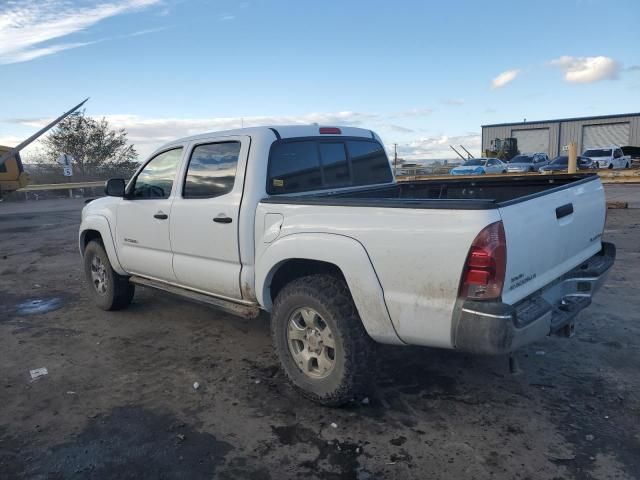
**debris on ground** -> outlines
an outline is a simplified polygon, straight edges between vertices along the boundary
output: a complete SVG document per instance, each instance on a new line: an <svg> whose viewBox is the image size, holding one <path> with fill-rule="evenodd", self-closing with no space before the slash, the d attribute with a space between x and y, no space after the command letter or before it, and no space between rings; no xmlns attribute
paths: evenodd
<svg viewBox="0 0 640 480"><path fill-rule="evenodd" d="M368 405L370 402L369 398L367 397L366 397L362 399L361 403L364 405Z"/></svg>
<svg viewBox="0 0 640 480"><path fill-rule="evenodd" d="M585 437L586 440L589 441L593 441L595 438L595 436L591 434L587 434Z"/></svg>
<svg viewBox="0 0 640 480"><path fill-rule="evenodd" d="M332 423L329 425L333 428L338 428L338 425L336 423Z"/></svg>
<svg viewBox="0 0 640 480"><path fill-rule="evenodd" d="M201 386L200 385L198 382L194 382L193 385L194 390L199 390L197 389Z"/></svg>
<svg viewBox="0 0 640 480"><path fill-rule="evenodd" d="M36 380L38 378L42 376L48 375L48 371L46 367L41 367L43 368L38 368L30 370L30 373L32 380Z"/></svg>

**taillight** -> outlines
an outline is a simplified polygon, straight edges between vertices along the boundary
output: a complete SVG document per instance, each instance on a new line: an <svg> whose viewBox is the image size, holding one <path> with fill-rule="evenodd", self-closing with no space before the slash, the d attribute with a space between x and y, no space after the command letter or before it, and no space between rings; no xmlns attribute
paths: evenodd
<svg viewBox="0 0 640 480"><path fill-rule="evenodd" d="M477 235L470 248L464 268L460 285L460 296L476 300L495 299L501 296L504 282L506 265L506 244L504 228L501 220L487 226Z"/></svg>
<svg viewBox="0 0 640 480"><path fill-rule="evenodd" d="M340 128L334 127L320 127L319 129L319 133L322 134L341 134L341 132Z"/></svg>

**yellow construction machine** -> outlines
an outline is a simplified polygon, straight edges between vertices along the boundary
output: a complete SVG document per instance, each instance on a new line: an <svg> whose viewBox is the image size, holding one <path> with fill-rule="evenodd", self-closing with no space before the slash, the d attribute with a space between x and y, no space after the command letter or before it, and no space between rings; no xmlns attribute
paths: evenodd
<svg viewBox="0 0 640 480"><path fill-rule="evenodd" d="M20 188L25 187L28 183L28 176L24 171L22 163L18 152L16 154L6 160L0 167L0 197L4 197L5 194L12 192ZM10 147L0 146L0 156L3 156L12 150Z"/></svg>
<svg viewBox="0 0 640 480"><path fill-rule="evenodd" d="M507 162L520 153L517 144L517 138L497 138L491 141L491 148L485 150L485 156L489 158L499 158L499 159Z"/></svg>
<svg viewBox="0 0 640 480"><path fill-rule="evenodd" d="M19 152L53 127L62 120L82 106L88 99L88 98L60 116L43 128L25 140L15 147L10 147L0 146L0 200L10 193L26 186L29 182L28 176L24 169L21 161Z"/></svg>

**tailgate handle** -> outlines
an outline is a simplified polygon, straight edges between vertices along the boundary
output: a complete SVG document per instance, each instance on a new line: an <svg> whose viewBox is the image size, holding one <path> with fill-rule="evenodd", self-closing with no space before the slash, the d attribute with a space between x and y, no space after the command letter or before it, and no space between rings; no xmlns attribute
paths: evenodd
<svg viewBox="0 0 640 480"><path fill-rule="evenodd" d="M573 205L574 204L570 203L556 208L556 215L557 219L560 219L566 216L571 215L574 211Z"/></svg>

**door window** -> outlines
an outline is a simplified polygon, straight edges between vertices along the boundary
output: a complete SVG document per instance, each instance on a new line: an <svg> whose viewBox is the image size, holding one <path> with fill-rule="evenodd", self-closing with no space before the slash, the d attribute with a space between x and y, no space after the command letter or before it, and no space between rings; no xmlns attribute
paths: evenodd
<svg viewBox="0 0 640 480"><path fill-rule="evenodd" d="M198 145L193 149L186 174L183 190L183 198L211 198L220 196L228 193L233 189L241 143L236 141Z"/></svg>
<svg viewBox="0 0 640 480"><path fill-rule="evenodd" d="M182 147L180 147L161 153L148 162L138 175L131 191L131 196L135 199L159 199L168 198L170 195L178 166L182 155Z"/></svg>

